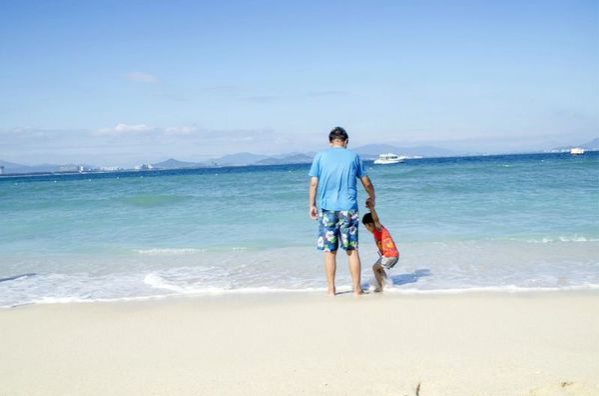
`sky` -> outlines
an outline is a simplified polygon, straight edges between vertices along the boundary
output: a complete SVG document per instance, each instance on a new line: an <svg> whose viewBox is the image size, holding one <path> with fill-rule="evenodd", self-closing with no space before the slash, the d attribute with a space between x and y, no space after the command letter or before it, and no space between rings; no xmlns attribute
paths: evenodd
<svg viewBox="0 0 599 396"><path fill-rule="evenodd" d="M599 13L597 0L530 1L384 0L356 1L198 1L168 0L136 1L23 0L0 2L0 160L29 164L70 162L125 166L171 158L198 161L238 152L272 154L325 149L329 130L342 125L350 134L350 147L371 144L390 144L407 147L422 145L483 152L513 152L581 144L599 136Z"/></svg>

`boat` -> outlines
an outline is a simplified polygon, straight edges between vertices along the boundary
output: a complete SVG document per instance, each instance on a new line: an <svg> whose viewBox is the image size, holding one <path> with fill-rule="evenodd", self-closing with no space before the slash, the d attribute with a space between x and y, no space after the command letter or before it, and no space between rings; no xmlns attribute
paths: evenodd
<svg viewBox="0 0 599 396"><path fill-rule="evenodd" d="M581 155L585 153L584 149L583 148L575 147L576 148L571 148L570 153L572 155Z"/></svg>
<svg viewBox="0 0 599 396"><path fill-rule="evenodd" d="M400 157L392 153L388 153L386 154L380 154L378 159L374 160L374 164L391 164L400 163L404 161L404 157Z"/></svg>

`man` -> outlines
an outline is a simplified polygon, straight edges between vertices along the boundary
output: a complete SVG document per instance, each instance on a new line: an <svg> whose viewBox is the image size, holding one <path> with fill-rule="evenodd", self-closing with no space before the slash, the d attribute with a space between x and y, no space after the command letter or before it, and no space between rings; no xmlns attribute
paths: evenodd
<svg viewBox="0 0 599 396"><path fill-rule="evenodd" d="M317 154L314 159L309 173L311 177L310 190L310 218L319 221L319 228L318 249L325 251L325 268L329 295L335 296L336 255L339 246L346 251L355 295L363 294L361 287L361 264L358 249L358 232L359 220L357 196L357 178L361 181L370 198L370 201L374 207L375 197L374 187L366 173L361 160L357 154L347 149L348 141L348 135L342 127L336 127L329 133L330 148Z"/></svg>

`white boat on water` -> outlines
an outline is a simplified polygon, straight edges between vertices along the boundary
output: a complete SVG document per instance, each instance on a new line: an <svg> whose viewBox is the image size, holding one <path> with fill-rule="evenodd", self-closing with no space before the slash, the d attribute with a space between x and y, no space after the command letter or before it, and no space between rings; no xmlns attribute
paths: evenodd
<svg viewBox="0 0 599 396"><path fill-rule="evenodd" d="M374 160L374 164L391 164L400 163L404 161L404 157L400 157L396 155L391 153L386 153L388 154L380 154L378 159Z"/></svg>
<svg viewBox="0 0 599 396"><path fill-rule="evenodd" d="M570 153L572 155L581 155L585 153L584 149L582 148L574 147L576 148L571 148Z"/></svg>

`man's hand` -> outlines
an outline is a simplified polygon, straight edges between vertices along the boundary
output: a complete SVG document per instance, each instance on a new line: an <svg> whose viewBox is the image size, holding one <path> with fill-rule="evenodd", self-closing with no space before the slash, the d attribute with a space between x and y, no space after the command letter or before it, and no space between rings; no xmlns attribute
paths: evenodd
<svg viewBox="0 0 599 396"><path fill-rule="evenodd" d="M309 213L310 217L314 220L318 220L318 211L316 205L316 198L318 187L318 177L311 177L309 195L310 201L309 199L310 209Z"/></svg>
<svg viewBox="0 0 599 396"><path fill-rule="evenodd" d="M375 203L373 199L369 197L370 198L367 198L365 206L369 209L371 209L375 207Z"/></svg>
<svg viewBox="0 0 599 396"><path fill-rule="evenodd" d="M310 218L314 220L317 220L318 218L318 211L316 206L312 205L310 207Z"/></svg>
<svg viewBox="0 0 599 396"><path fill-rule="evenodd" d="M369 197L367 201L366 202L366 206L372 210L375 206L375 191L374 186L368 176L364 176L360 178L360 179Z"/></svg>

